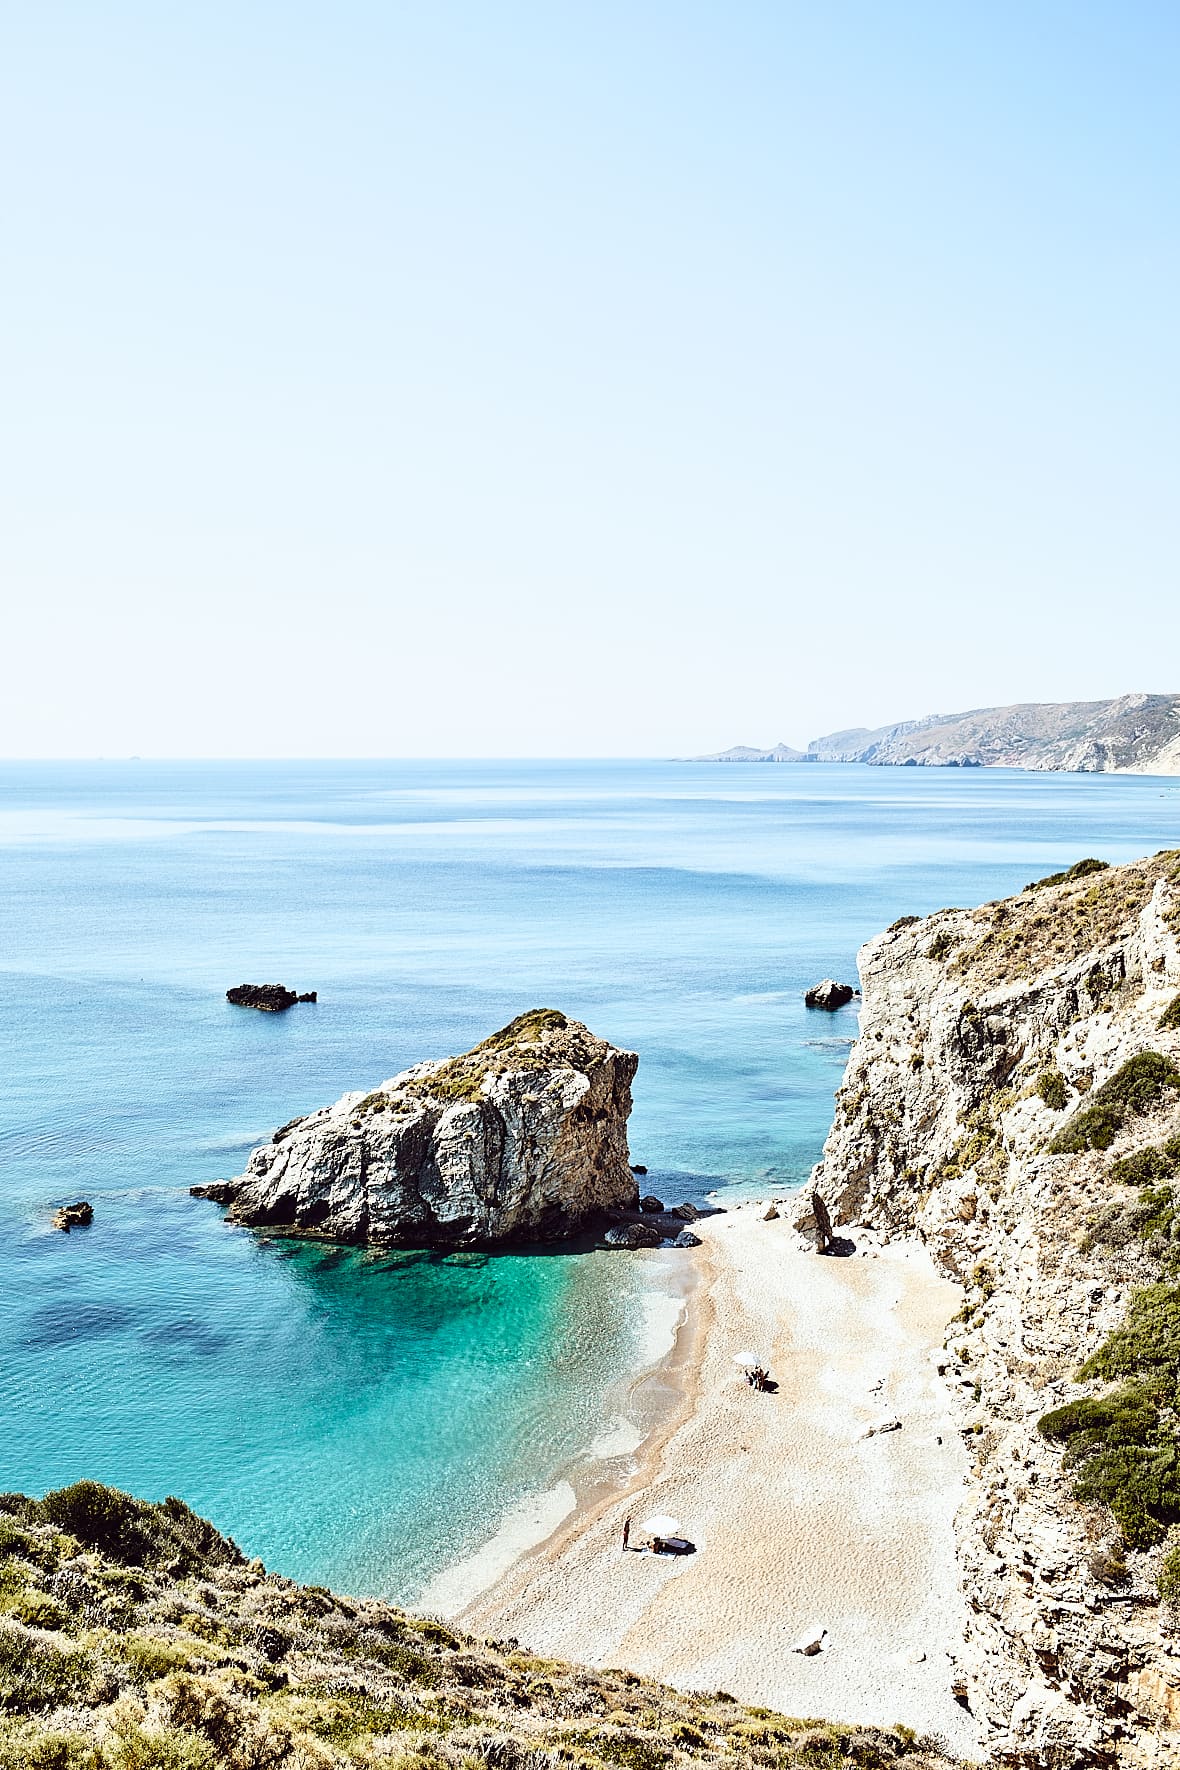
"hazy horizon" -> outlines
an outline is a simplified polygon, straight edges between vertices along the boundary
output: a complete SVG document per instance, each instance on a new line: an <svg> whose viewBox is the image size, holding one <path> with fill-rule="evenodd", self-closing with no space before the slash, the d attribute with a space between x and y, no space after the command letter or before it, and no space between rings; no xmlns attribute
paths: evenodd
<svg viewBox="0 0 1180 1770"><path fill-rule="evenodd" d="M9 271L0 295L5 376L0 537L10 666L0 714L0 754L14 758L682 757L1014 702L1103 700L1136 690L1151 656L1172 656L1180 639L1176 181L1180 14L1154 0L950 10L929 0L823 9L768 3L550 9L529 0L441 0L437 7L225 5L161 14L124 0L49 4L0 25L0 88Z"/></svg>

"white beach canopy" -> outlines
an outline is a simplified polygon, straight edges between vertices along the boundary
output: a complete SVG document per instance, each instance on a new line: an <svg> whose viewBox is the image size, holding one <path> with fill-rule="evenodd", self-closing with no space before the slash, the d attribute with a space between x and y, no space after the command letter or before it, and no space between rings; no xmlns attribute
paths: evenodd
<svg viewBox="0 0 1180 1770"><path fill-rule="evenodd" d="M665 1537L677 1536L680 1530L679 1521L668 1515L656 1515L646 1520L642 1528L644 1532L652 1536Z"/></svg>
<svg viewBox="0 0 1180 1770"><path fill-rule="evenodd" d="M745 1368L757 1366L760 1362L758 1356L752 1352L740 1352L733 1356L734 1365Z"/></svg>

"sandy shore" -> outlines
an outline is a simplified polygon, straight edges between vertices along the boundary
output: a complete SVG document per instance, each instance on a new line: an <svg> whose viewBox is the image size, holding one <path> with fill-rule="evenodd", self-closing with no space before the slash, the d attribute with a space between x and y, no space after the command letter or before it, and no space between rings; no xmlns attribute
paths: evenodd
<svg viewBox="0 0 1180 1770"><path fill-rule="evenodd" d="M918 1246L903 1245L827 1260L797 1249L785 1221L764 1222L761 1207L745 1206L701 1222L700 1279L675 1356L683 1399L643 1449L635 1479L587 1502L460 1613L463 1624L477 1633L516 1637L531 1650L592 1664L623 1666L688 1689L725 1689L740 1699L792 1714L909 1726L940 1735L959 1753L975 1755L975 1727L951 1696L948 1653L962 1634L962 1614L951 1532L966 1460L931 1360L959 1298ZM697 1549L680 1560L621 1550L622 1523L671 1513ZM747 1348L764 1355L780 1390L762 1395L746 1385L731 1358ZM804 1657L792 1645L818 1625L828 1630L823 1652ZM903 1429L864 1438L864 1428L892 1416Z"/></svg>

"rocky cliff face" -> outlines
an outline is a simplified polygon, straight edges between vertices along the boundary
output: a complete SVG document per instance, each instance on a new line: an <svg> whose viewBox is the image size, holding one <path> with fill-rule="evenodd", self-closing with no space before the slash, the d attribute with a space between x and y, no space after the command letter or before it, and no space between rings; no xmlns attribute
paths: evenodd
<svg viewBox="0 0 1180 1770"><path fill-rule="evenodd" d="M277 1130L270 1144L254 1151L242 1177L192 1191L229 1205L229 1220L252 1227L278 1228L340 1241L388 1246L475 1246L560 1239L638 1203L638 1189L628 1163L627 1126L637 1056L613 1047L555 1010L538 1010L522 1016L460 1058L417 1064L370 1093L357 1092Z"/></svg>
<svg viewBox="0 0 1180 1770"><path fill-rule="evenodd" d="M1149 1222L1137 1180L1168 1172L1164 1149L1180 1127L1180 1089L1168 1076L1180 1058L1180 850L1120 869L1085 863L1055 882L981 909L905 919L862 950L862 1022L816 1179L836 1226L874 1225L888 1233L918 1232L966 1293L941 1363L962 1404L962 1432L975 1460L958 1524L960 1563L971 1616L958 1674L1001 1762L1066 1770L1089 1763L1180 1763L1180 1633L1156 1586L1167 1539L1169 1479L1175 1485L1175 1359L1159 1402L1155 1515L1129 1543L1105 1502L1077 1498L1078 1474L1037 1426L1048 1411L1110 1387L1076 1380L1079 1366L1124 1322L1137 1288L1175 1273L1170 1182L1151 1193L1158 1214ZM1180 1304L1170 1285L1156 1296Z"/></svg>
<svg viewBox="0 0 1180 1770"><path fill-rule="evenodd" d="M1052 771L1180 773L1180 695L1134 693L1113 700L1088 703L1024 704L907 721L873 730L847 730L813 741L808 747L807 760L929 766L1003 766Z"/></svg>

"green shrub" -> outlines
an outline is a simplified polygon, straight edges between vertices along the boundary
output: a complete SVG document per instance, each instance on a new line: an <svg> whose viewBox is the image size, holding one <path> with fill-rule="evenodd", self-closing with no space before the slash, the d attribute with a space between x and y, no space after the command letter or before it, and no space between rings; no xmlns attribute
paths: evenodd
<svg viewBox="0 0 1180 1770"><path fill-rule="evenodd" d="M1035 890L1076 881L1101 871L1107 870L1110 863L1094 858L1085 858L1075 863L1068 869L1051 874L1026 886L1024 890Z"/></svg>
<svg viewBox="0 0 1180 1770"><path fill-rule="evenodd" d="M1159 1595L1163 1602L1173 1607L1180 1607L1180 1531L1171 1531L1169 1535L1168 1545L1160 1569L1157 1583Z"/></svg>
<svg viewBox="0 0 1180 1770"><path fill-rule="evenodd" d="M1086 1397L1045 1414L1038 1423L1042 1435L1065 1445L1064 1467L1078 1469L1073 1492L1083 1502L1100 1501L1110 1508L1130 1546L1143 1547L1159 1540L1169 1526L1180 1522L1180 1436L1172 1410L1180 1368L1180 1285L1156 1284L1134 1294L1124 1322L1079 1369L1078 1380L1120 1381L1120 1387L1101 1397Z"/></svg>
<svg viewBox="0 0 1180 1770"><path fill-rule="evenodd" d="M158 1504L140 1500L94 1481L84 1480L46 1494L42 1501L33 1503L41 1519L69 1532L84 1546L98 1550L116 1560L139 1566L156 1566L178 1562L183 1571L195 1571L209 1565L237 1565L244 1559L236 1546L188 1508L182 1501L171 1496Z"/></svg>
<svg viewBox="0 0 1180 1770"><path fill-rule="evenodd" d="M12 1614L28 1626L46 1630L61 1630L68 1621L68 1615L64 1607L48 1594L34 1587L30 1587L21 1593L12 1607Z"/></svg>
<svg viewBox="0 0 1180 1770"><path fill-rule="evenodd" d="M1055 1111L1064 1110L1068 1096L1067 1085L1062 1075L1055 1069L1048 1069L1041 1074L1036 1085L1038 1093L1045 1104Z"/></svg>
<svg viewBox="0 0 1180 1770"><path fill-rule="evenodd" d="M1156 1107L1167 1093L1180 1087L1180 1071L1170 1059L1154 1051L1144 1051L1131 1058L1093 1094L1091 1104L1073 1116L1048 1145L1049 1153L1079 1153L1088 1149L1107 1150L1128 1120L1141 1116Z"/></svg>
<svg viewBox="0 0 1180 1770"><path fill-rule="evenodd" d="M1148 1147L1111 1163L1109 1177L1118 1184L1146 1186L1171 1177L1180 1165L1180 1140L1174 1139L1162 1147Z"/></svg>
<svg viewBox="0 0 1180 1770"><path fill-rule="evenodd" d="M1162 1423L1158 1405L1146 1389L1129 1382L1107 1396L1085 1398L1047 1413L1038 1423L1042 1435L1065 1445L1064 1467L1079 1469L1073 1490L1076 1498L1084 1502L1100 1501L1110 1508L1127 1542L1134 1547L1145 1547L1158 1540L1169 1525L1180 1521L1180 1444L1174 1431Z"/></svg>
<svg viewBox="0 0 1180 1770"><path fill-rule="evenodd" d="M0 1707L21 1713L52 1708L75 1699L88 1684L92 1668L91 1655L73 1644L65 1645L31 1635L24 1628L0 1619Z"/></svg>
<svg viewBox="0 0 1180 1770"><path fill-rule="evenodd" d="M1180 1029L1180 993L1173 1000L1165 1011L1158 1023L1159 1030L1175 1030Z"/></svg>
<svg viewBox="0 0 1180 1770"><path fill-rule="evenodd" d="M957 938L945 930L936 936L928 949L927 956L932 960L941 961L959 944Z"/></svg>

